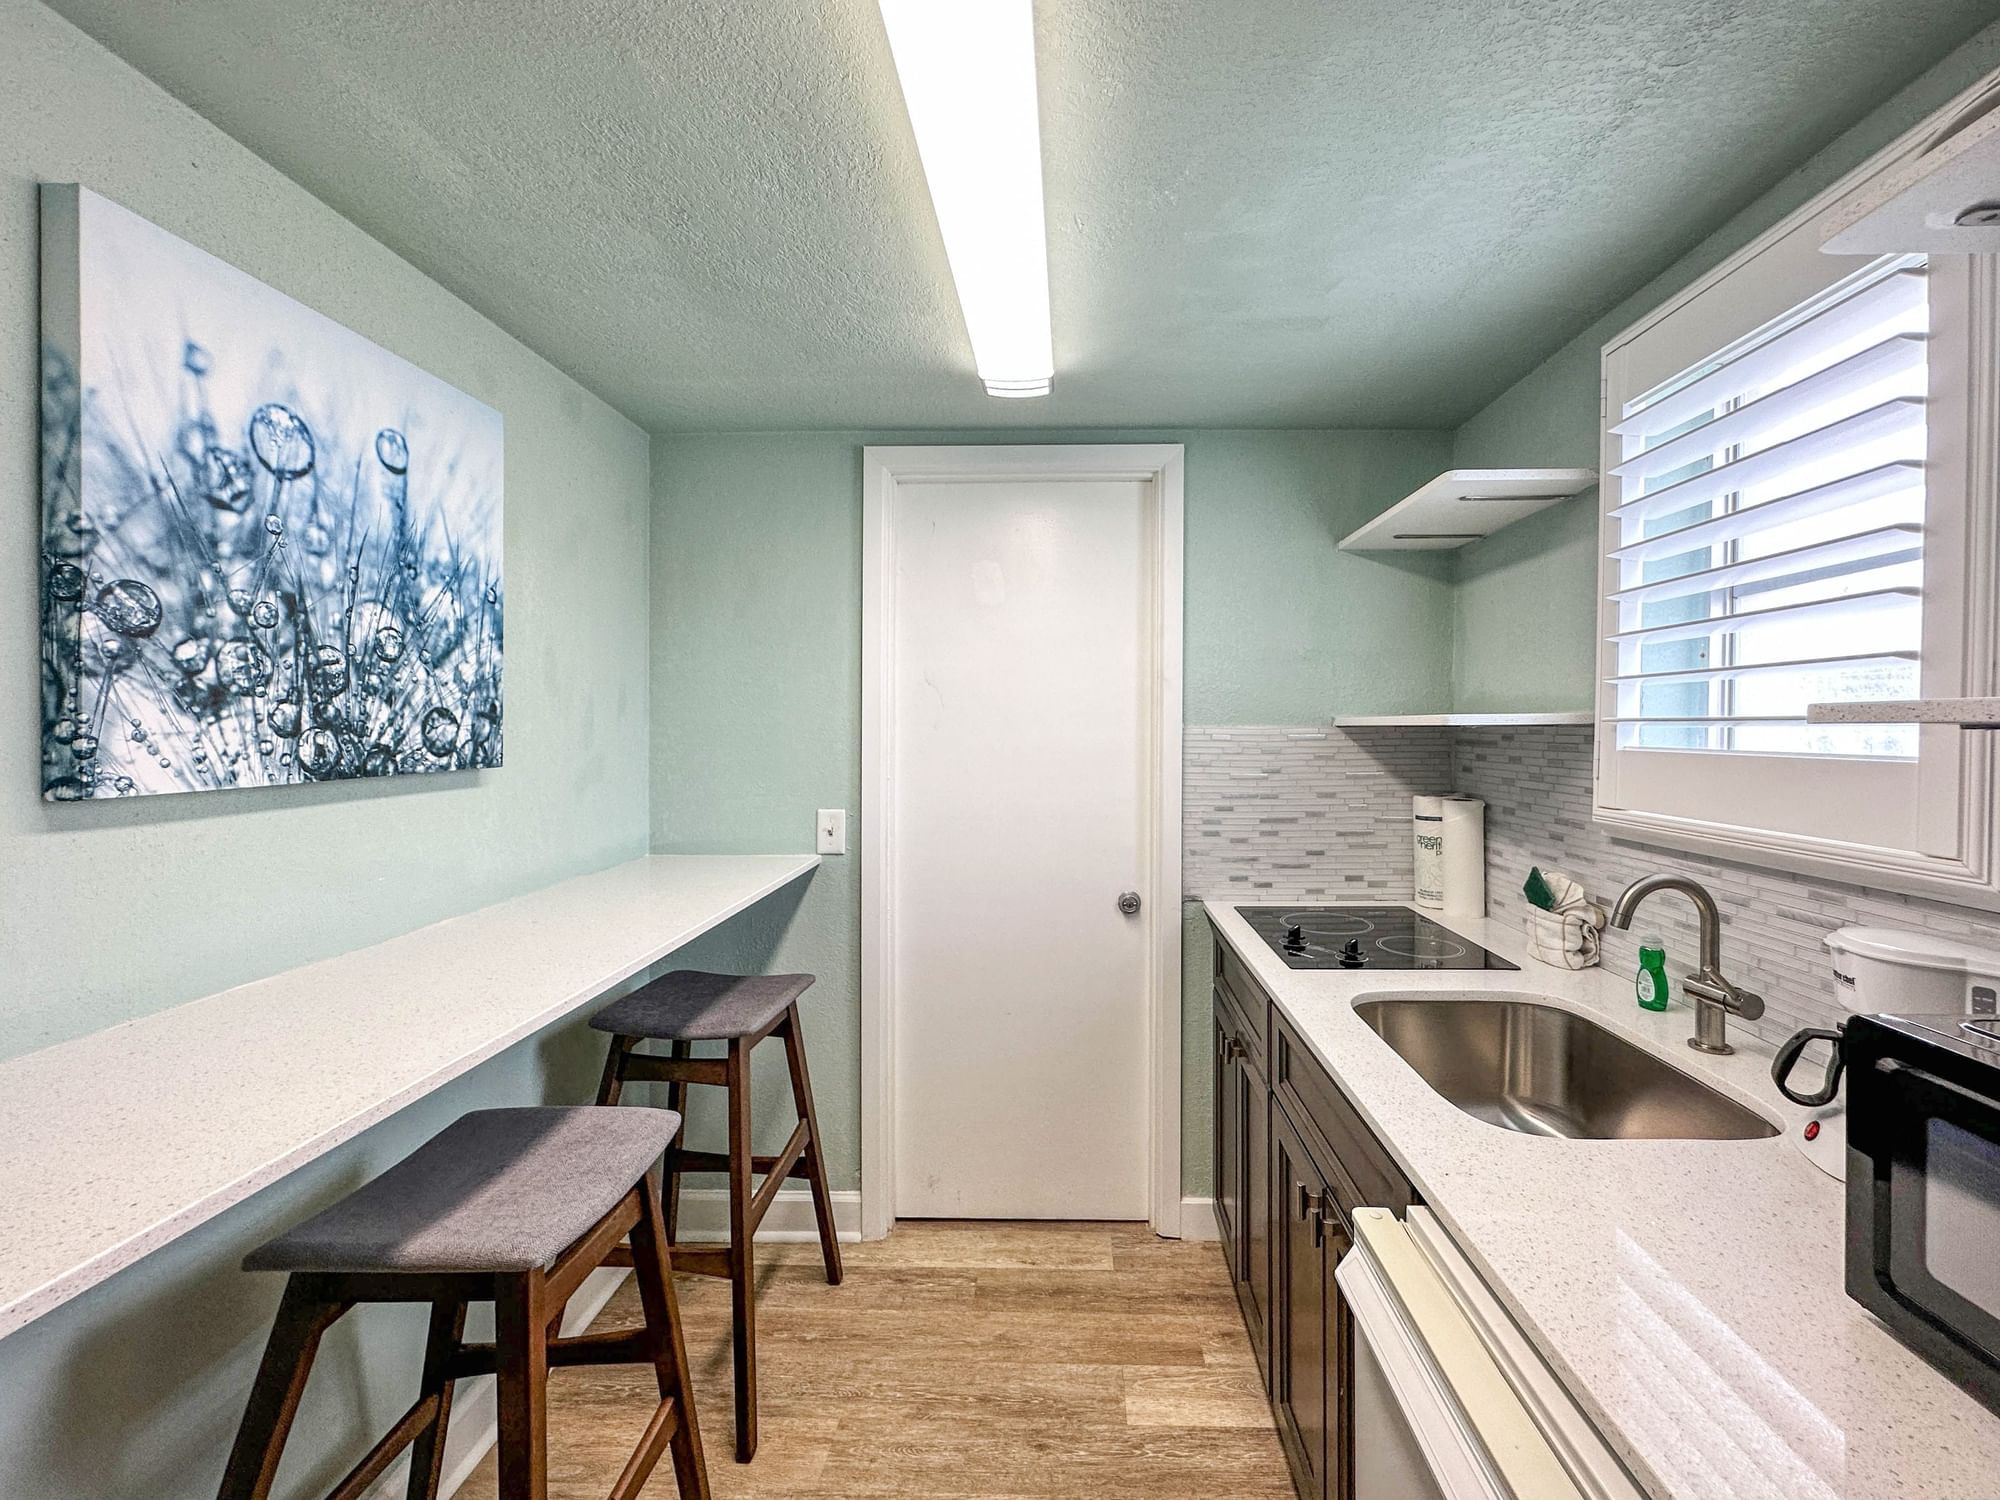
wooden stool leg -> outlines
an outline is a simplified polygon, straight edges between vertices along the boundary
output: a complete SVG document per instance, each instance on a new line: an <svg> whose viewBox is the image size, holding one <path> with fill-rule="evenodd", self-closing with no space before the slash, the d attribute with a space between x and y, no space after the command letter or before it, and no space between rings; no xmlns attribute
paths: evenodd
<svg viewBox="0 0 2000 1500"><path fill-rule="evenodd" d="M289 1277L218 1493L218 1500L267 1500L322 1334L346 1309L345 1305L324 1302L301 1277Z"/></svg>
<svg viewBox="0 0 2000 1500"><path fill-rule="evenodd" d="M668 1087L668 1108L682 1115L684 1123L680 1136L667 1151L663 1167L665 1241L670 1245L678 1242L678 1217L681 1193L682 1173L677 1161L677 1148L685 1144L687 1136L685 1124L688 1086L684 1081L670 1081ZM684 1040L671 1043L671 1057L681 1061L692 1056L692 1044Z"/></svg>
<svg viewBox="0 0 2000 1500"><path fill-rule="evenodd" d="M692 1391L692 1384L673 1279L659 1193L649 1173L640 1186L642 1205L640 1222L631 1233L634 1267L647 1326L654 1339L653 1350L657 1389L662 1399L675 1401L678 1418L670 1443L680 1500L709 1500L710 1493Z"/></svg>
<svg viewBox="0 0 2000 1500"><path fill-rule="evenodd" d="M437 1500L441 1490L445 1444L454 1389L450 1366L462 1343L468 1305L461 1299L442 1299L432 1304L420 1396L436 1395L439 1407L432 1423L414 1440L407 1500Z"/></svg>
<svg viewBox="0 0 2000 1500"><path fill-rule="evenodd" d="M626 1056L632 1048L635 1039L615 1034L610 1040L604 1069L596 1102L602 1106L615 1106L619 1101L623 1086L622 1066Z"/></svg>
<svg viewBox="0 0 2000 1500"><path fill-rule="evenodd" d="M754 1262L750 1216L753 1188L749 1047L741 1038L729 1041L727 1066L730 1245L737 1462L748 1463L757 1447L755 1348Z"/></svg>
<svg viewBox="0 0 2000 1500"><path fill-rule="evenodd" d="M843 1278L843 1269L809 1078L805 1049L797 1006L793 1003L783 1024L784 1041L792 1089L799 1118L806 1124L809 1138L804 1158L811 1190L827 1280L830 1285L839 1285Z"/></svg>
<svg viewBox="0 0 2000 1500"><path fill-rule="evenodd" d="M547 1344L550 1315L541 1295L542 1275L531 1273L495 1277L495 1310L499 1432L498 1500L547 1500Z"/></svg>

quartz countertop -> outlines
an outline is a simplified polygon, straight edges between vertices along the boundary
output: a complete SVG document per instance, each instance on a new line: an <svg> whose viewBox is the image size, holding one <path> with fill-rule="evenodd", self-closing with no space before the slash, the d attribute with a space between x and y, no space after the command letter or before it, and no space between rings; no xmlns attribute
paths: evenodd
<svg viewBox="0 0 2000 1500"><path fill-rule="evenodd" d="M1586 1015L1785 1127L1805 1113L1779 1096L1768 1075L1773 1049L1732 1025L1735 1056L1707 1058L1684 1045L1694 1018L1683 1000L1657 1015L1636 1006L1629 974L1601 969L1570 973L1528 959L1521 934L1501 922L1444 920L1444 925L1521 965L1520 971L1292 971L1225 901L1203 903L1221 938L1240 956L1410 1176L1422 1196L1644 1488L1669 1500L1993 1500L2000 1495L2000 1419L1915 1354L1843 1292L1844 1191L1781 1136L1748 1141L1580 1141L1527 1136L1476 1120L1445 1101L1353 1012L1365 995L1522 994Z"/></svg>
<svg viewBox="0 0 2000 1500"><path fill-rule="evenodd" d="M577 1011L695 937L816 868L816 854L652 857L565 881L378 943L0 1063L0 1336L13 1331L514 1044Z"/></svg>

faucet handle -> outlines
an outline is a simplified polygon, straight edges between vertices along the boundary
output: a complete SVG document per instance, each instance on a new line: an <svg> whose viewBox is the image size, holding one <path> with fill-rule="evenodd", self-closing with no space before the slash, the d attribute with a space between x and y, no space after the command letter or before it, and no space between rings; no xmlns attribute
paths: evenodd
<svg viewBox="0 0 2000 1500"><path fill-rule="evenodd" d="M1765 1013L1764 999L1756 993L1738 987L1714 970L1704 970L1684 977L1684 988L1692 997L1721 1006L1744 1020L1757 1020Z"/></svg>

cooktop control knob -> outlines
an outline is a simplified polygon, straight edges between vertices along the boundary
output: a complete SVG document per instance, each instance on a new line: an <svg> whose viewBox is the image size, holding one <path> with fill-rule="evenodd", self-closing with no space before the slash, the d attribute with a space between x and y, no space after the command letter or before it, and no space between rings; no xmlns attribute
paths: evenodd
<svg viewBox="0 0 2000 1500"><path fill-rule="evenodd" d="M1341 966L1345 968L1359 968L1365 966L1365 960L1362 956L1358 939L1350 939L1344 944L1340 959Z"/></svg>
<svg viewBox="0 0 2000 1500"><path fill-rule="evenodd" d="M1303 938L1302 925L1298 924L1291 924L1286 927L1284 937L1284 945L1287 950L1295 952L1303 952L1306 946Z"/></svg>

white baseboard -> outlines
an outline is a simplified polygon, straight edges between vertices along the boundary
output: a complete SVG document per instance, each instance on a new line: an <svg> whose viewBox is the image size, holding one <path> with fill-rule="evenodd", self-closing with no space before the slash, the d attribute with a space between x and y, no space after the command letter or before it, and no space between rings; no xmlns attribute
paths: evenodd
<svg viewBox="0 0 2000 1500"><path fill-rule="evenodd" d="M497 1441L497 1390L493 1376L476 1376L456 1383L447 1436L441 1492L446 1498L455 1495ZM583 1332L608 1303L630 1271L624 1268L600 1268L589 1275L570 1301L563 1318L561 1332L566 1336ZM400 1500L407 1493L410 1458L407 1450L366 1493L366 1500Z"/></svg>
<svg viewBox="0 0 2000 1500"><path fill-rule="evenodd" d="M725 1189L682 1189L676 1240L692 1243L723 1243L728 1239L728 1196ZM809 1188L789 1185L778 1192L755 1238L761 1242L810 1242L818 1240L817 1227ZM832 1191L831 1195L837 1238L844 1243L860 1240L861 1204L858 1190Z"/></svg>
<svg viewBox="0 0 2000 1500"><path fill-rule="evenodd" d="M1180 1237L1185 1240L1206 1241L1219 1241L1220 1231L1215 1215L1214 1202L1211 1197L1184 1197L1181 1201Z"/></svg>
<svg viewBox="0 0 2000 1500"><path fill-rule="evenodd" d="M1163 1237L1200 1241L1216 1241L1221 1237L1211 1197L1190 1197L1181 1198L1177 1206L1170 1202L1167 1213L1154 1221L1156 1232ZM862 1218L859 1192L834 1192L833 1197L838 1236L843 1242L861 1238L859 1231ZM770 1236L776 1239L814 1239L813 1224L808 1201L799 1231ZM722 1234L696 1234L688 1228L687 1196L683 1199L683 1237L691 1240L722 1239ZM725 1201L716 1211L720 1216L714 1222L726 1225L726 1196L717 1192L716 1197ZM892 1219L880 1233L886 1234L895 1228ZM773 1218L781 1205L773 1204Z"/></svg>

